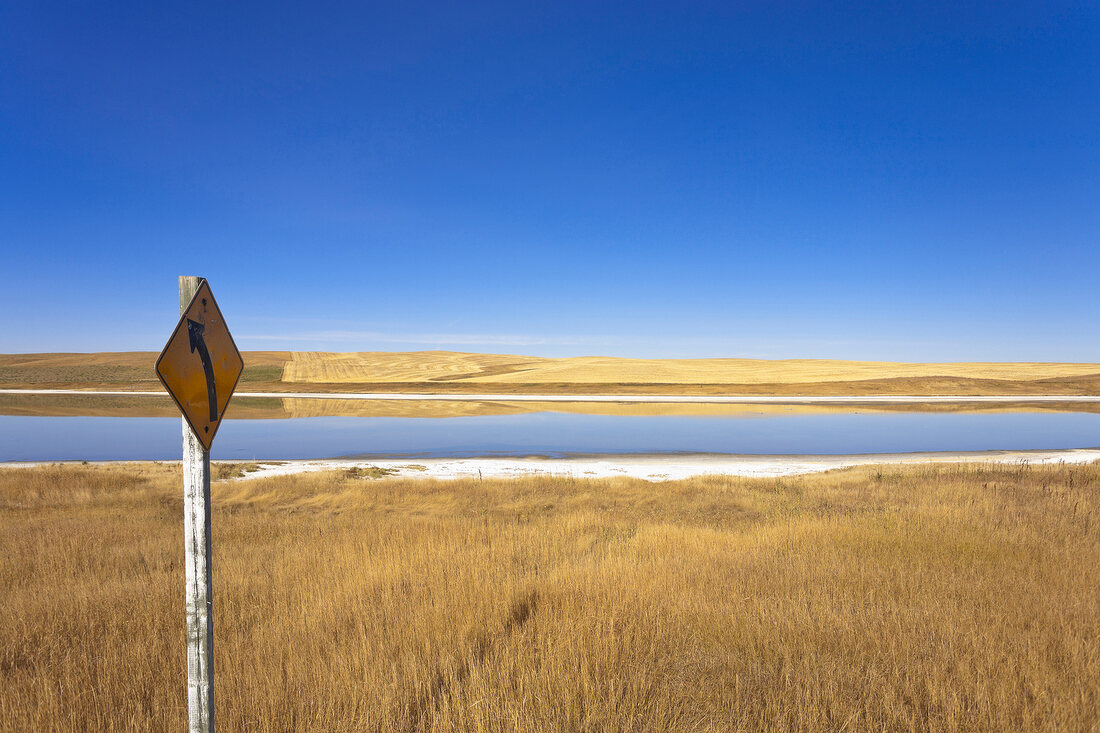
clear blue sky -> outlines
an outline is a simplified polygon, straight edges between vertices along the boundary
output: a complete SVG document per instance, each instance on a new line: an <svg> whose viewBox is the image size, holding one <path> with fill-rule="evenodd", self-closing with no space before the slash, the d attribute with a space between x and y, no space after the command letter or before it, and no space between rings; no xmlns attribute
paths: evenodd
<svg viewBox="0 0 1100 733"><path fill-rule="evenodd" d="M4 267L0 352L160 349L176 318L176 275L206 275L243 349L406 350L429 348L555 355L823 357L923 360L1100 360L1100 4L1090 3L583 3L415 4L57 3L34 0L0 5L0 230Z"/></svg>

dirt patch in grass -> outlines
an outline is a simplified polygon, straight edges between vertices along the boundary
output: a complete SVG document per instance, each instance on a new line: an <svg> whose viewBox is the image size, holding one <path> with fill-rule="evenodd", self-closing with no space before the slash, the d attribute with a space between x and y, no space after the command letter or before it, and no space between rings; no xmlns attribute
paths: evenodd
<svg viewBox="0 0 1100 733"><path fill-rule="evenodd" d="M342 473L345 478L354 479L377 479L395 475L399 473L398 468L382 467L375 466L357 466L344 469Z"/></svg>

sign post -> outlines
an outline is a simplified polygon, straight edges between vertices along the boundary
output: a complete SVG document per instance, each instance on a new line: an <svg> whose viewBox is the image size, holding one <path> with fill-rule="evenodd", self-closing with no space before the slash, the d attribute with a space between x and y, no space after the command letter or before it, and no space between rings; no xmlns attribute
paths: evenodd
<svg viewBox="0 0 1100 733"><path fill-rule="evenodd" d="M210 447L243 368L243 361L224 322L208 283L200 277L180 276L179 281L180 320L155 365L157 375L182 412L182 466L184 493L187 659L188 681L188 733L212 733L214 729L214 708L211 509L210 502Z"/></svg>

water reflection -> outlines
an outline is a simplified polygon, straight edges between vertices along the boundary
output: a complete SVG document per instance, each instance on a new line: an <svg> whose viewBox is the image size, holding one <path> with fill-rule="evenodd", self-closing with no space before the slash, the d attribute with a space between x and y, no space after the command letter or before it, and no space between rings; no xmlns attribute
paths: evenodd
<svg viewBox="0 0 1100 733"><path fill-rule="evenodd" d="M230 403L227 419L236 420L317 417L371 417L446 418L539 413L543 412L611 416L756 417L768 415L801 415L917 412L924 413L1086 412L1100 413L1100 402L1006 402L1002 403L940 402L933 403L753 404L569 402L440 400L386 400L312 399L288 397L238 397ZM168 396L139 396L80 394L0 394L0 415L38 416L153 417L177 417L178 411Z"/></svg>
<svg viewBox="0 0 1100 733"><path fill-rule="evenodd" d="M408 417L319 417L288 419L229 419L222 425L213 453L214 459L315 458L360 455L425 456L521 455L557 455L575 453L643 453L688 452L751 454L833 454L1086 448L1100 446L1100 414L1080 412L1000 412L996 413L860 412L779 413L758 409L733 414L636 416L537 412L428 419ZM180 422L178 417L53 417L0 415L0 460L108 460L177 459L180 451Z"/></svg>

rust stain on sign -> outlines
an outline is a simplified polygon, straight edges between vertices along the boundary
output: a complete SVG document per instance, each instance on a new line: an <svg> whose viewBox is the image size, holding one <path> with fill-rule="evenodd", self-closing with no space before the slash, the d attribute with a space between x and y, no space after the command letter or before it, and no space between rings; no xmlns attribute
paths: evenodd
<svg viewBox="0 0 1100 733"><path fill-rule="evenodd" d="M209 449L243 370L243 359L233 340L207 281L203 280L156 362L155 368L158 377L174 400L205 449Z"/></svg>

